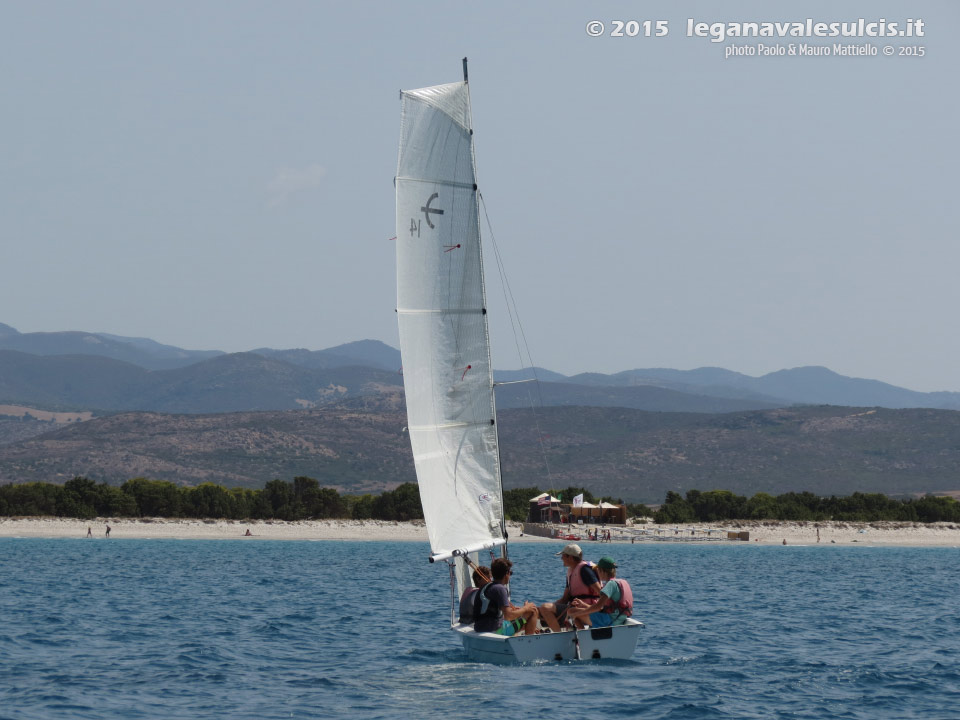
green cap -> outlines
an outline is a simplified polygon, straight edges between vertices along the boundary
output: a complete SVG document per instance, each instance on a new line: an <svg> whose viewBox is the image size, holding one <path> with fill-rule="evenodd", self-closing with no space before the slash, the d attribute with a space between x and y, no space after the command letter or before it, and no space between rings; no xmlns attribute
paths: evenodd
<svg viewBox="0 0 960 720"><path fill-rule="evenodd" d="M606 571L609 571L617 568L618 566L611 557L605 556L600 559L597 563L597 567Z"/></svg>

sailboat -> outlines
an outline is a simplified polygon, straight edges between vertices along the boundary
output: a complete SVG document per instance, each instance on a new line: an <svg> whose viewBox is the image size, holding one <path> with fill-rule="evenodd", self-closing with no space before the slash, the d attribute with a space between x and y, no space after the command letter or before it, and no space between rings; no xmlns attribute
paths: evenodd
<svg viewBox="0 0 960 720"><path fill-rule="evenodd" d="M507 553L497 424L480 237L479 210L467 61L463 59L463 81L401 92L401 133L396 186L398 319L409 434L431 551L429 562L446 562L458 599L470 584L470 562L477 564L480 551ZM510 637L477 631L455 620L452 595L450 624L471 660L504 663L583 658L629 658L633 654L642 623L629 619L624 626Z"/></svg>

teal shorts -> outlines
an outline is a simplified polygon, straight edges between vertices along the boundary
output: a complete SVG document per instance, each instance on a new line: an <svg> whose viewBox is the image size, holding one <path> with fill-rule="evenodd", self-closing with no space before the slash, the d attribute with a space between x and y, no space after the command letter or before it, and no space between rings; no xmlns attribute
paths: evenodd
<svg viewBox="0 0 960 720"><path fill-rule="evenodd" d="M507 636L511 636L515 634L524 626L526 622L525 618L520 618L510 621L505 619L501 627L495 633Z"/></svg>
<svg viewBox="0 0 960 720"><path fill-rule="evenodd" d="M613 618L609 613L603 612L596 612L589 615L592 628L593 627L602 627L611 626L613 623Z"/></svg>

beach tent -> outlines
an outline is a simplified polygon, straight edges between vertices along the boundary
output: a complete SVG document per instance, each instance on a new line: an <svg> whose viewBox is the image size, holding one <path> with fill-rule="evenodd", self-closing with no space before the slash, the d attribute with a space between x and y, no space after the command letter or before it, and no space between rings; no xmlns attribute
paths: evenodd
<svg viewBox="0 0 960 720"><path fill-rule="evenodd" d="M530 499L530 503L547 504L557 504L560 502L558 498L554 497L548 493L542 493Z"/></svg>
<svg viewBox="0 0 960 720"><path fill-rule="evenodd" d="M605 502L601 502L599 506L601 510L601 516L604 522L618 524L626 524L627 511L625 505L617 505Z"/></svg>
<svg viewBox="0 0 960 720"><path fill-rule="evenodd" d="M600 520L601 507L585 501L578 507L571 507L570 514L572 518L581 518L585 520Z"/></svg>

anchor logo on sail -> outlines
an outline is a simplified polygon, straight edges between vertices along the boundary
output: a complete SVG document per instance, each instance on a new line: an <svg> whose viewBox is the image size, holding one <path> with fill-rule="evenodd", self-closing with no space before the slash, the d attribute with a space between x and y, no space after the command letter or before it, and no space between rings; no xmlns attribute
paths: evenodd
<svg viewBox="0 0 960 720"><path fill-rule="evenodd" d="M435 192L430 196L425 205L421 207L421 212L423 212L427 223L430 229L434 229L435 227L430 216L432 214L443 215L445 210L430 207L431 203L436 199L437 199L439 194Z"/></svg>

